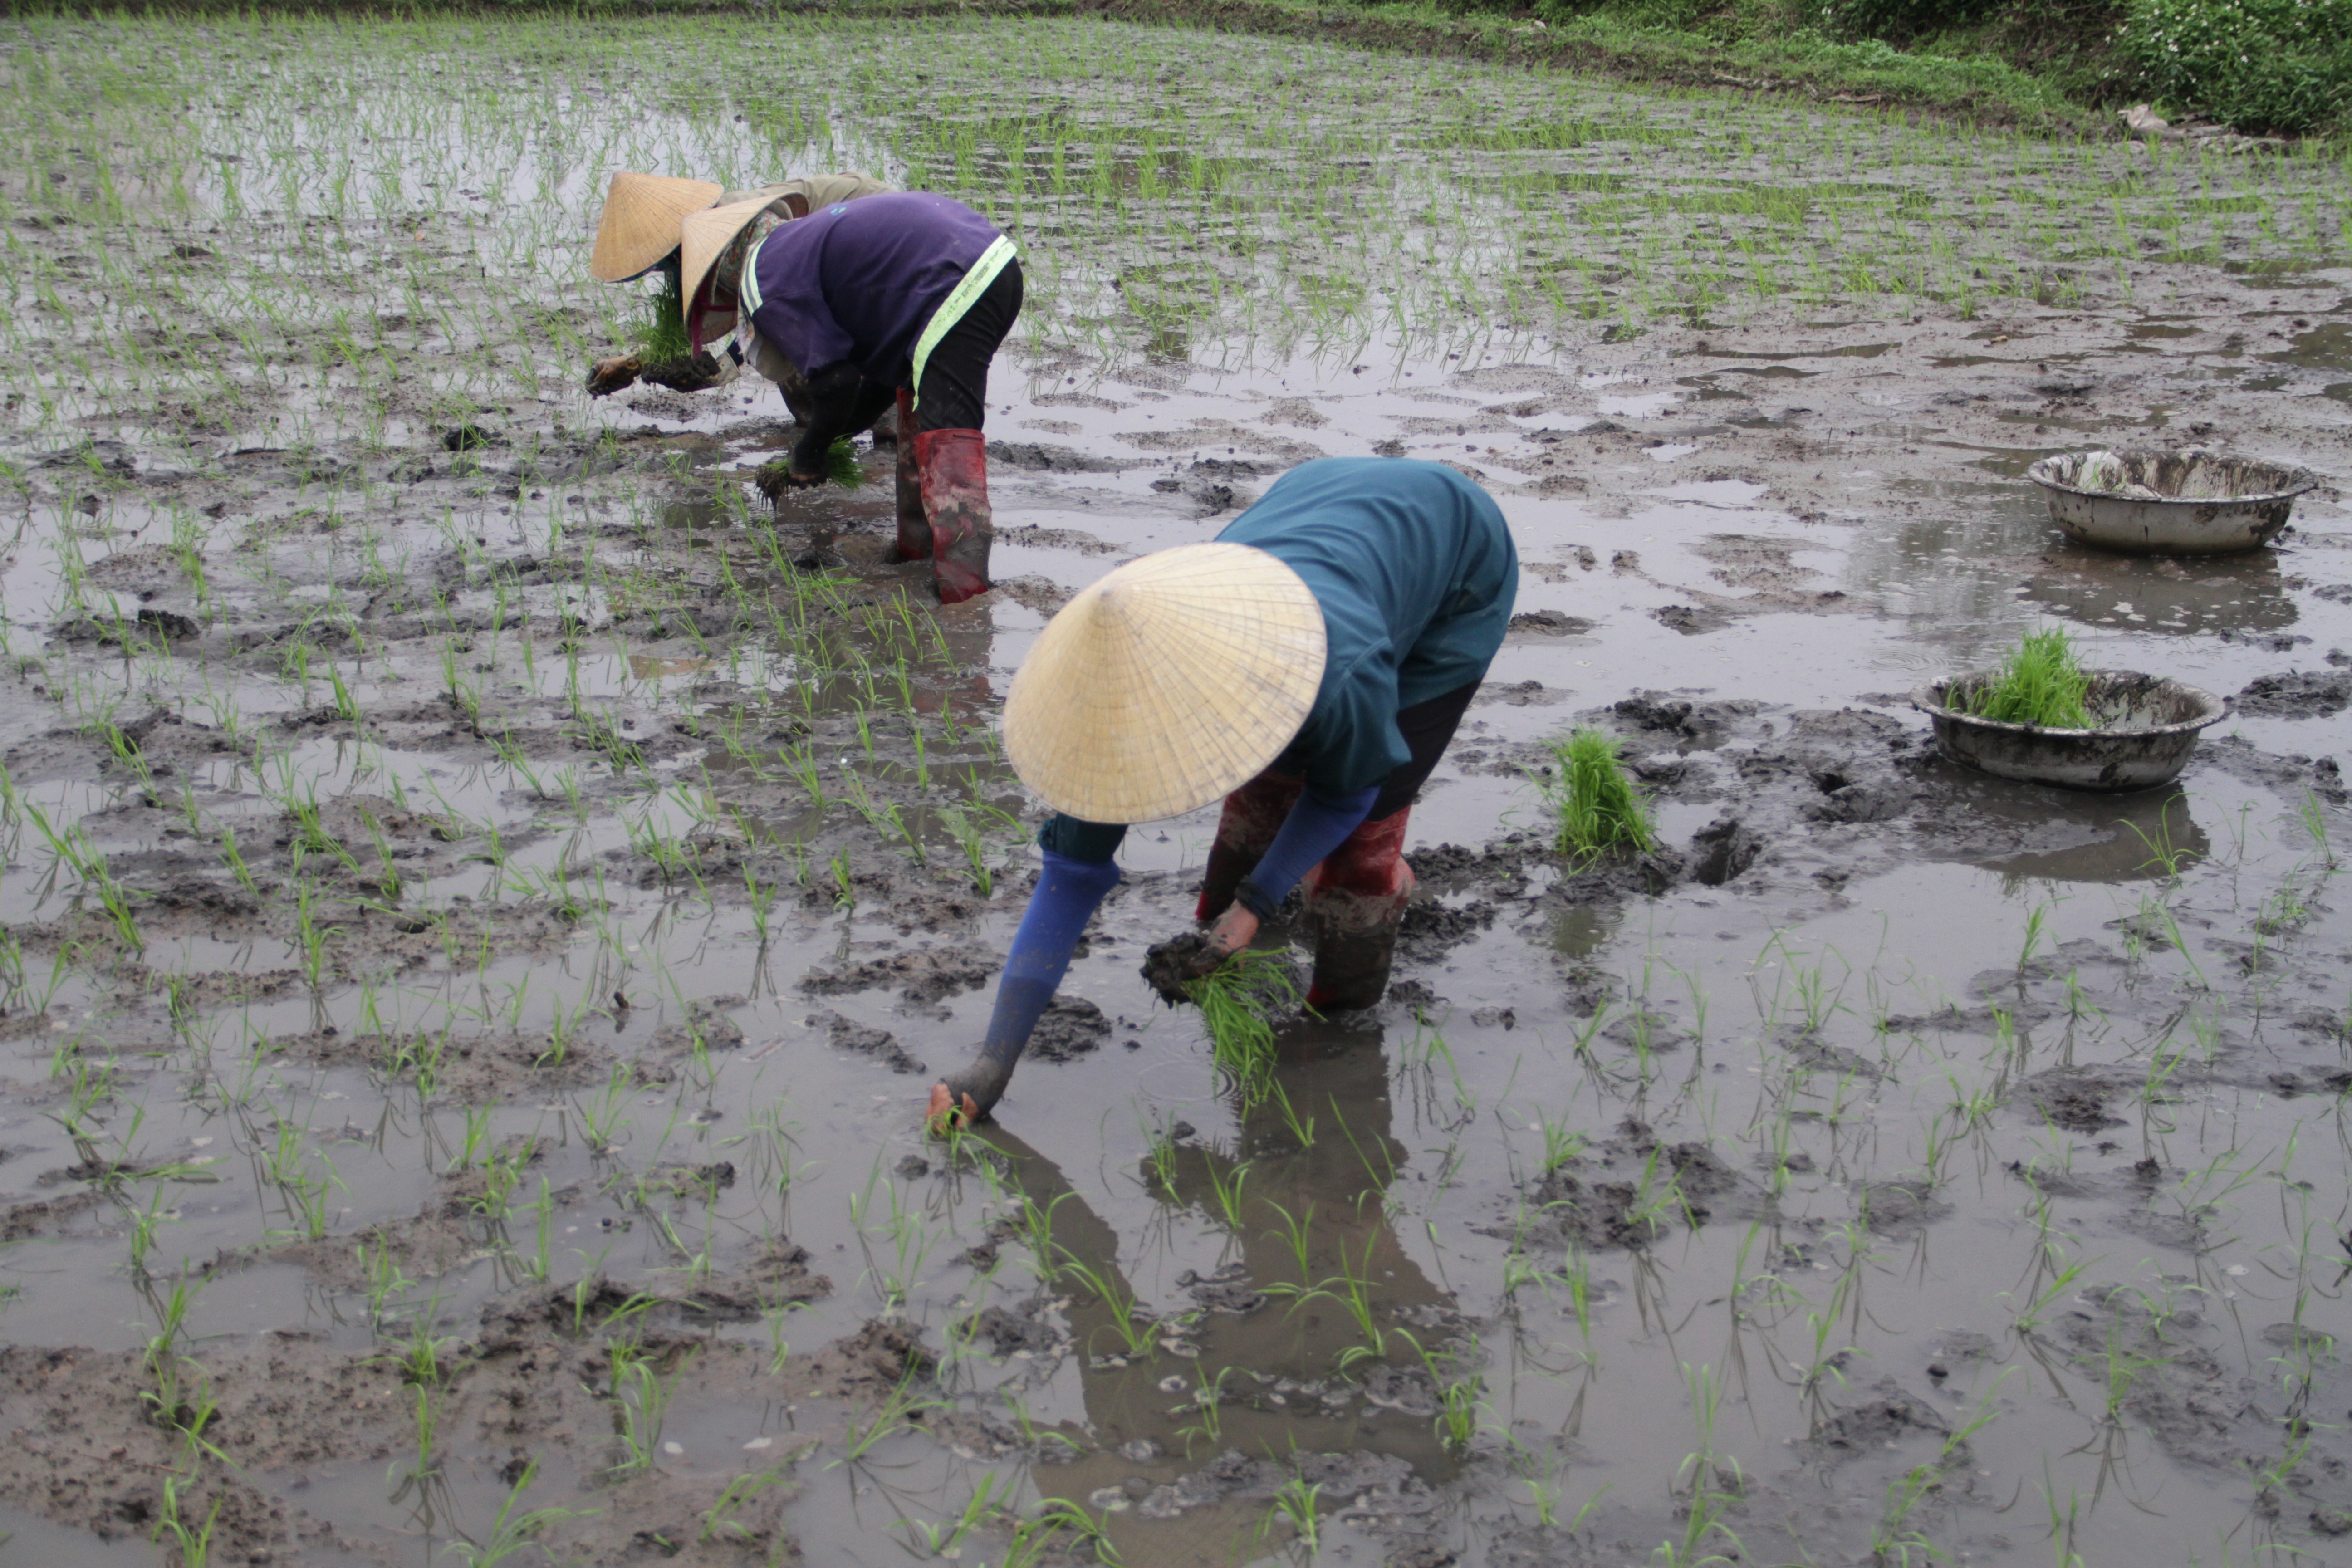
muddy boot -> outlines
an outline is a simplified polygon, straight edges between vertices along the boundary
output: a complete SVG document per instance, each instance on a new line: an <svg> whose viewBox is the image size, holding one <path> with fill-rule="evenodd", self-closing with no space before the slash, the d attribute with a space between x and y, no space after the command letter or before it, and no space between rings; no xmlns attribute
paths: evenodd
<svg viewBox="0 0 2352 1568"><path fill-rule="evenodd" d="M1315 942L1315 962L1307 1005L1319 1012L1367 1008L1380 1001L1388 981L1399 929L1415 881L1401 853L1410 812L1409 806L1382 818L1362 824L1307 878L1308 920Z"/></svg>
<svg viewBox="0 0 2352 1568"><path fill-rule="evenodd" d="M1208 859L1194 918L1204 922L1218 918L1231 905L1239 885L1253 870L1276 837L1303 789L1303 778L1265 773L1225 797Z"/></svg>
<svg viewBox="0 0 2352 1568"><path fill-rule="evenodd" d="M900 435L896 443L896 500L898 528L897 560L902 562L929 560L933 552L933 537L924 503L915 442L910 434L913 428L912 393L903 389L897 394L897 420Z"/></svg>
<svg viewBox="0 0 2352 1568"><path fill-rule="evenodd" d="M993 531L987 493L984 437L977 428L919 431L913 443L924 509L930 523L938 596L943 605L960 604L992 586L987 574Z"/></svg>

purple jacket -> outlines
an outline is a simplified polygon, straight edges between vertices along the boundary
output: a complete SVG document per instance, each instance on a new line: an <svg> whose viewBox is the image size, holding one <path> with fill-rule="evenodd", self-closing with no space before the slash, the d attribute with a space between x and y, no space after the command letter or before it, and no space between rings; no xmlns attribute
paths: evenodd
<svg viewBox="0 0 2352 1568"><path fill-rule="evenodd" d="M844 361L855 364L868 380L907 386L916 342L933 313L1001 233L984 218L961 204L934 193L883 193L824 209L778 227L760 247L752 268L761 300L752 316L753 328L810 379Z"/></svg>

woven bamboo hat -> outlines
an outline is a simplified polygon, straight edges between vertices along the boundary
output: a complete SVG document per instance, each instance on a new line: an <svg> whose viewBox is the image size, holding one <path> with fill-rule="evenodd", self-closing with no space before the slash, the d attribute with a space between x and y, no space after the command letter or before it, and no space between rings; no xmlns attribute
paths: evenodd
<svg viewBox="0 0 2352 1568"><path fill-rule="evenodd" d="M748 224L771 205L773 198L764 194L743 200L696 212L684 219L681 241L681 302L690 315L700 286L727 248Z"/></svg>
<svg viewBox="0 0 2352 1568"><path fill-rule="evenodd" d="M1124 564L1078 594L1055 616L1024 661L1006 697L1005 742L1008 755L1022 780L1055 808L1086 822L1127 824L1177 816L1224 795L1268 766L1305 723L1320 684L1326 656L1325 620L1312 591L1290 567L1265 551L1239 543L1210 542L1171 548Z"/></svg>
<svg viewBox="0 0 2352 1568"><path fill-rule="evenodd" d="M688 214L709 206L723 194L723 187L711 182L623 172L613 174L590 261L590 276L600 282L618 282L640 275L679 247L681 220Z"/></svg>

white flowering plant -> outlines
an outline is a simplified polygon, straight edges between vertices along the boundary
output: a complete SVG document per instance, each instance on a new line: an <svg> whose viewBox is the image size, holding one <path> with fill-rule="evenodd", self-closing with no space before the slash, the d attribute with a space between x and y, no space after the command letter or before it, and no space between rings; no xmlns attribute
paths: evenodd
<svg viewBox="0 0 2352 1568"><path fill-rule="evenodd" d="M2352 112L2352 0L2132 0L2118 42L2125 57L2140 71L2149 90L2169 108L2200 113L2250 132L2305 133L2342 124Z"/></svg>

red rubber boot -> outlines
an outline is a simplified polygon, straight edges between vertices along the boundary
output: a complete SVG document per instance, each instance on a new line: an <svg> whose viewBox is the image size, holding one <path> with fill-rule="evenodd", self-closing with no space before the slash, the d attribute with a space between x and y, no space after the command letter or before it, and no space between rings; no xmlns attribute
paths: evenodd
<svg viewBox="0 0 2352 1568"><path fill-rule="evenodd" d="M1319 1012L1374 1006L1386 989L1400 926L1415 881L1402 854L1410 812L1409 806L1382 818L1362 824L1306 879L1308 917L1316 945L1315 969L1307 1004Z"/></svg>
<svg viewBox="0 0 2352 1568"><path fill-rule="evenodd" d="M984 437L977 428L922 431L913 438L923 504L929 521L935 564L935 584L941 604L960 604L989 589L988 565L994 533L987 493Z"/></svg>
<svg viewBox="0 0 2352 1568"><path fill-rule="evenodd" d="M1258 775L1225 798L1207 863L1194 918L1202 922L1215 920L1232 904L1240 882L1251 873L1284 824L1304 787L1304 777L1278 775L1269 772Z"/></svg>
<svg viewBox="0 0 2352 1568"><path fill-rule="evenodd" d="M902 388L897 392L896 497L898 531L897 560L902 562L929 560L933 554L933 535L924 505L915 447L913 393Z"/></svg>

